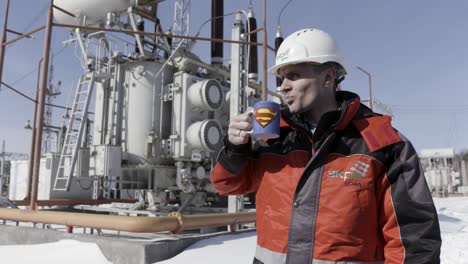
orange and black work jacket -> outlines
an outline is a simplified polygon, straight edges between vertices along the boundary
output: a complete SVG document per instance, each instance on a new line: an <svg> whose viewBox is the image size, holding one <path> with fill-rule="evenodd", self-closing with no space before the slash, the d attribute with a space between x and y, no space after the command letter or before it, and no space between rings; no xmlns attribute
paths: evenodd
<svg viewBox="0 0 468 264"><path fill-rule="evenodd" d="M232 145L225 139L225 145L221 150L211 176L211 183L221 195L234 195L256 192L257 232L257 246L254 263L275 264L285 263L294 264L312 263L316 264L411 263L418 264L439 263L441 240L437 214L415 151L411 143L391 126L390 117L377 114L361 104L357 95L349 92L339 91L336 96L341 110L329 112L322 116L313 135L304 125L303 119L283 109L280 138L263 142L252 149L249 145Z"/></svg>

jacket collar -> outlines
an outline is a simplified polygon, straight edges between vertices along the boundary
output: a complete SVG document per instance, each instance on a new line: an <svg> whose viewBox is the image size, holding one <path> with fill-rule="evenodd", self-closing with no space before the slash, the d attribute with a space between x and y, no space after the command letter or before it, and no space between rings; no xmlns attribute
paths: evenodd
<svg viewBox="0 0 468 264"><path fill-rule="evenodd" d="M320 119L316 129L323 131L333 128L336 132L345 129L350 123L354 119L358 116L368 116L373 115L372 111L363 105L360 104L360 99L357 94L347 91L336 91L336 99L337 103L340 107L338 110L325 113ZM296 130L307 131L305 132L311 133L306 127L303 115L299 114L292 114L287 107L282 109L282 127L288 126Z"/></svg>
<svg viewBox="0 0 468 264"><path fill-rule="evenodd" d="M345 129L348 125L356 116L361 106L360 99L358 95L354 93L346 91L337 91L336 98L338 105L340 105L340 115L338 119L332 126L334 130L339 131Z"/></svg>

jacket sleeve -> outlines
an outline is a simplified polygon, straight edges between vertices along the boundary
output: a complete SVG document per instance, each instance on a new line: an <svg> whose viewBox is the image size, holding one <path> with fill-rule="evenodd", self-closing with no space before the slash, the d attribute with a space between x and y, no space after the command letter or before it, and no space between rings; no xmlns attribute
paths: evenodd
<svg viewBox="0 0 468 264"><path fill-rule="evenodd" d="M441 241L439 223L437 213L417 155L412 145L408 140L401 136L403 141L397 144L393 145L393 151L390 158L391 162L387 166L386 174L382 178L378 187L377 187L378 199L380 203L380 226L383 233L385 264L402 263L409 264L440 263L440 253Z"/></svg>
<svg viewBox="0 0 468 264"><path fill-rule="evenodd" d="M252 158L252 151L250 146L250 142L244 145L237 146L230 144L226 138L224 146L219 152L216 164L212 171L210 179L213 186L221 195L237 195L250 193L256 191L261 181L261 176L255 168L255 162Z"/></svg>

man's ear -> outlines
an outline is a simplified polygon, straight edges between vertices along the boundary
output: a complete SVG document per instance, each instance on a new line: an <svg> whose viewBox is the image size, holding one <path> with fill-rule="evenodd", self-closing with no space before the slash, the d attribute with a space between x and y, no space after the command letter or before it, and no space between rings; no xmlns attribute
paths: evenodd
<svg viewBox="0 0 468 264"><path fill-rule="evenodd" d="M323 86L327 88L336 86L335 85L336 75L336 70L332 67L328 67L324 72L324 79Z"/></svg>

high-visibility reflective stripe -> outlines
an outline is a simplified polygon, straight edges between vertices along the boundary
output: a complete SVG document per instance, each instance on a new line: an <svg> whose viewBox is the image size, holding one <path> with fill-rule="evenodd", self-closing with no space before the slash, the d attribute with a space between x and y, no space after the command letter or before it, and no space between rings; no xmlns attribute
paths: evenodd
<svg viewBox="0 0 468 264"><path fill-rule="evenodd" d="M382 261L372 262L354 261L330 261L318 260L314 259L312 263L315 264L384 264L384 262Z"/></svg>
<svg viewBox="0 0 468 264"><path fill-rule="evenodd" d="M282 264L286 263L286 254L282 253L275 252L264 248L257 245L256 250L255 257L259 260L266 264Z"/></svg>
<svg viewBox="0 0 468 264"><path fill-rule="evenodd" d="M255 258L265 264L286 264L286 254L282 253L275 252L264 248L257 245L256 249ZM313 259L313 264L384 264L384 261L373 261L369 262L361 261L329 261ZM290 261L294 262L294 257L290 257Z"/></svg>

